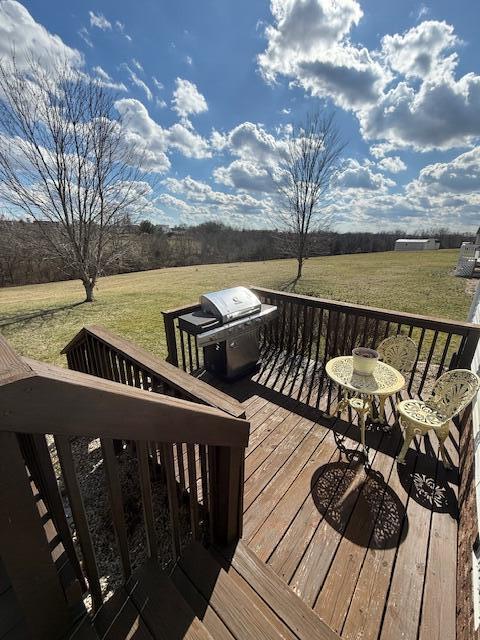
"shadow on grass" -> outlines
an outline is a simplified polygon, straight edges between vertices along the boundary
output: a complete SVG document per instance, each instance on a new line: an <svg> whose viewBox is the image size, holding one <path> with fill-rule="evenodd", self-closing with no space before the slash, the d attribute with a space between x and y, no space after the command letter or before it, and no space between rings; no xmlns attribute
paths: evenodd
<svg viewBox="0 0 480 640"><path fill-rule="evenodd" d="M78 306L85 304L85 301L80 301L72 304L49 308L50 309L38 309L26 314L7 316L0 317L0 327L10 326L16 324L27 323L32 320L39 318L45 318L53 316L62 311L70 310Z"/></svg>
<svg viewBox="0 0 480 640"><path fill-rule="evenodd" d="M296 277L291 280L283 284L280 288L282 291L291 292L295 292L296 286L299 279L300 278Z"/></svg>

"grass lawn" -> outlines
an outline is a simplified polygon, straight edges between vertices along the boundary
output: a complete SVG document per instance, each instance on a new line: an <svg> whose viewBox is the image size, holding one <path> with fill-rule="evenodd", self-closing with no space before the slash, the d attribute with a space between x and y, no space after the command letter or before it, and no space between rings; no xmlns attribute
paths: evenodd
<svg viewBox="0 0 480 640"><path fill-rule="evenodd" d="M45 361L65 364L60 350L84 324L101 324L162 356L166 354L161 311L197 300L200 293L238 284L284 288L297 271L293 260L280 260L264 262L240 263L173 268L113 276L101 279L96 293L97 301L92 304L82 303L83 289L78 280L0 289L0 331L20 353ZM474 288L465 280L451 275L458 257L458 249L412 253L394 252L322 257L308 260L304 268L304 276L296 287L296 292L401 311L465 320Z"/></svg>

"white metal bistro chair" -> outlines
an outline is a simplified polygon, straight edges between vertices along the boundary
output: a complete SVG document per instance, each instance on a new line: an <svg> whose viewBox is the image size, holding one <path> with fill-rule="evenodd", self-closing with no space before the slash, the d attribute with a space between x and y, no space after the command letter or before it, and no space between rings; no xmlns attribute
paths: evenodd
<svg viewBox="0 0 480 640"><path fill-rule="evenodd" d="M398 370L403 375L411 371L415 362L417 355L417 345L410 337L400 334L384 338L384 340L376 347L382 361Z"/></svg>
<svg viewBox="0 0 480 640"><path fill-rule="evenodd" d="M399 334L384 339L376 348L383 362L393 367L403 375L410 373L416 360L418 351L416 343L410 337ZM388 396L379 395L379 420L384 421L384 413L385 403Z"/></svg>
<svg viewBox="0 0 480 640"><path fill-rule="evenodd" d="M429 430L434 429L439 441L440 449L444 467L451 468L446 458L444 443L449 433L451 419L460 413L473 399L478 391L480 384L480 379L475 373L466 369L458 369L445 372L434 384L430 398L426 401L412 399L401 401L397 406L400 417L400 424L405 429L403 446L397 459L399 463L404 464L406 453L414 436L417 435L424 436Z"/></svg>

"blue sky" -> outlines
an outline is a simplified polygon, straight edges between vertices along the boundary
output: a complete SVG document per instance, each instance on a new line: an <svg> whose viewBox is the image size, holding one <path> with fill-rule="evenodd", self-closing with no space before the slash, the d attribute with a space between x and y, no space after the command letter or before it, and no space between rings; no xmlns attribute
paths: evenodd
<svg viewBox="0 0 480 640"><path fill-rule="evenodd" d="M478 38L480 3L472 0L421 2L373 0L286 0L231 2L224 0L62 2L55 0L18 3L13 0L0 1L0 55L9 55L13 44L20 58L29 47L42 52L45 59L65 50L73 64L115 88L119 111L127 121L125 135L146 145L151 170L159 182L143 215L157 222L193 224L212 219L239 226L266 227L274 225L279 202L275 183L279 154L285 146L290 124L301 122L307 112L320 107L334 108L346 146L341 173L333 186L327 206L337 230L429 227L476 228L480 221L480 45Z"/></svg>

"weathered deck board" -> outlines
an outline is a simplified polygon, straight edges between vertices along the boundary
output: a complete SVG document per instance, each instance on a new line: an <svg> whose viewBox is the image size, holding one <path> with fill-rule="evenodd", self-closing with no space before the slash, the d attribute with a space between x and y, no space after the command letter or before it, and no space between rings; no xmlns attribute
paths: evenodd
<svg viewBox="0 0 480 640"><path fill-rule="evenodd" d="M456 513L457 471L445 471L437 458L438 441L433 434L412 445L405 466L398 466L394 459L402 443L402 434L396 422L393 398L387 405L387 417L391 430L389 435L373 425L366 430L372 470L366 475L358 457L359 435L356 417L345 412L342 420L328 419L323 412L327 405L327 387L315 410L313 399L308 406L308 373L296 363L283 369L286 382L281 376L281 361L273 359L274 371L266 367L249 380L223 385L223 390L242 402L252 423L250 441L246 459L244 519L244 538L250 548L343 638L350 640L425 640L430 639L455 640L455 578L457 526ZM447 444L448 455L455 468L458 462L458 430L453 426ZM337 440L341 437L349 457L339 451ZM330 392L332 408L336 405L337 389ZM368 491L377 493L373 502L365 499ZM365 482L369 476L373 478L370 490Z"/></svg>
<svg viewBox="0 0 480 640"><path fill-rule="evenodd" d="M262 560L267 561L280 573L284 563L288 558L292 563L291 556L296 553L295 567L299 560L298 553L301 546L300 539L305 536L312 527L305 527L305 518L301 516L307 511L309 515L308 521L314 520L316 524L318 517L318 512L311 498L310 491L312 473L321 465L328 463L337 453L337 448L332 433L329 432L320 447L310 459L287 491L276 506L274 511L269 515L253 537L249 541L250 546ZM275 566L274 552L282 565ZM292 525L294 521L301 523L296 527Z"/></svg>
<svg viewBox="0 0 480 640"><path fill-rule="evenodd" d="M294 589L310 606L314 607L321 589L329 576L335 557L352 517L354 523L363 520L362 506L359 501L366 478L362 463L356 462L343 477L341 483L336 485L329 476L326 481L321 480L317 491L323 504L323 496L331 491L330 487L335 485L335 494L325 510L325 516L321 521L290 583ZM375 451L370 453L372 469L381 473L383 469L379 464L378 457L379 453ZM335 601L334 597L328 600L328 616ZM337 479L337 467L332 470L333 480ZM339 462L339 466L346 466L346 462ZM333 592L336 597L337 587L334 586ZM317 611L323 610L323 601ZM339 576L341 583L344 576Z"/></svg>
<svg viewBox="0 0 480 640"><path fill-rule="evenodd" d="M455 472L446 471L442 464L438 464L436 484L437 491L447 487L446 498L446 509L444 513L434 512L432 517L424 592L422 606L422 613L419 640L439 640L443 638L454 638L456 626L455 611L449 604L455 600L455 582L457 558L457 484L450 481L457 478ZM458 453L450 448L451 458L455 465L458 465Z"/></svg>

